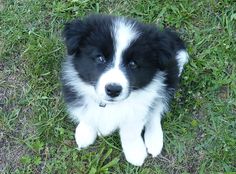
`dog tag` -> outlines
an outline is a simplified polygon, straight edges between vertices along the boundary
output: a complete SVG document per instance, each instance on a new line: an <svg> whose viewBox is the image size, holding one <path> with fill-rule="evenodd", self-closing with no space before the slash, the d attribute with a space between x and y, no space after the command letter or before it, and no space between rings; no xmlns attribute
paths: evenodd
<svg viewBox="0 0 236 174"><path fill-rule="evenodd" d="M101 107L106 107L106 104L101 102L99 105Z"/></svg>

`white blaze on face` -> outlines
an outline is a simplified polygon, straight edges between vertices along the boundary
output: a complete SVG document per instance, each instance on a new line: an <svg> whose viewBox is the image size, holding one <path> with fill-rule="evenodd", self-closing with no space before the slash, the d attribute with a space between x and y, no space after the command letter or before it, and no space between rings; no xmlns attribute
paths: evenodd
<svg viewBox="0 0 236 174"><path fill-rule="evenodd" d="M99 79L98 82L96 90L98 95L102 101L112 99L106 94L105 87L106 85L111 84L116 84L121 86L122 88L121 94L113 99L113 100L117 101L125 99L128 96L129 92L129 83L127 77L126 77L124 72L121 70L120 66L122 62L122 53L128 48L132 41L136 40L138 38L139 34L135 29L134 27L134 23L129 22L122 18L121 18L114 20L112 31L112 35L114 42L114 49L115 51L111 68L104 72Z"/></svg>
<svg viewBox="0 0 236 174"><path fill-rule="evenodd" d="M138 33L134 28L134 24L128 22L123 19L120 19L115 22L113 30L114 36L113 36L115 40L115 49L114 64L117 69L120 64L122 59L122 55L123 51L127 49L132 41L136 40L137 39L139 34Z"/></svg>

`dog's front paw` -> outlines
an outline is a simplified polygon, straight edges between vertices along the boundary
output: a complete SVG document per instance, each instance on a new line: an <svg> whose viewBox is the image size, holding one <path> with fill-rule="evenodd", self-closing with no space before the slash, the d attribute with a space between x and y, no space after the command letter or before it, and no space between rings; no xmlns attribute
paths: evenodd
<svg viewBox="0 0 236 174"><path fill-rule="evenodd" d="M80 122L76 129L75 134L75 139L78 146L79 151L81 148L85 148L90 145L94 142L97 136L97 134L96 130L92 127L83 122Z"/></svg>
<svg viewBox="0 0 236 174"><path fill-rule="evenodd" d="M144 162L144 161L147 156L146 147L145 148L144 144L133 144L132 146L128 147L124 147L124 153L127 161L132 164L136 166L141 166Z"/></svg>
<svg viewBox="0 0 236 174"><path fill-rule="evenodd" d="M145 143L148 153L152 155L152 157L155 157L161 153L163 145L163 133L162 131L156 132L146 131L144 136L145 140Z"/></svg>

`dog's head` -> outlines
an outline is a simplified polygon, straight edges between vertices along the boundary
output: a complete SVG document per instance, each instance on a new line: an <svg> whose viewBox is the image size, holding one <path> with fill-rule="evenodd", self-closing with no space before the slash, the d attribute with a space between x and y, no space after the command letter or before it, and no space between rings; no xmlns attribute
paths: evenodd
<svg viewBox="0 0 236 174"><path fill-rule="evenodd" d="M176 61L175 57L176 53L175 43L179 39L172 32L166 31L160 31L154 26L142 24L136 21L119 17L103 16L97 15L95 16L90 16L82 20L76 20L65 25L64 35L68 54L72 59L72 63L78 74L78 76L85 84L93 87L94 92L101 102L107 103L120 101L128 98L131 92L142 89L154 80L155 75L159 72L163 72L168 75L168 71L172 71L176 79L179 71L176 66Z"/></svg>

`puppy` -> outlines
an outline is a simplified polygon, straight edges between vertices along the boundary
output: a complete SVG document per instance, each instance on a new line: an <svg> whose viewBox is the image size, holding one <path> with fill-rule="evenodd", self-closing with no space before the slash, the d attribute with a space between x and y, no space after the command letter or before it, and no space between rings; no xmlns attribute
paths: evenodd
<svg viewBox="0 0 236 174"><path fill-rule="evenodd" d="M127 18L121 17L98 15L93 15L87 17L82 20L75 20L65 25L64 33L65 42L67 49L67 55L62 67L62 81L64 97L67 104L70 117L78 124L75 134L75 138L79 148L85 148L94 143L97 136L106 136L119 129L119 132L123 151L128 162L134 165L141 166L146 158L148 153L155 157L161 152L163 145L163 133L161 125L161 119L163 115L168 109L168 105L176 89L184 65L188 60L188 54L182 40L173 32L166 29L161 30L152 25L144 24ZM140 133L145 130L143 139Z"/></svg>

